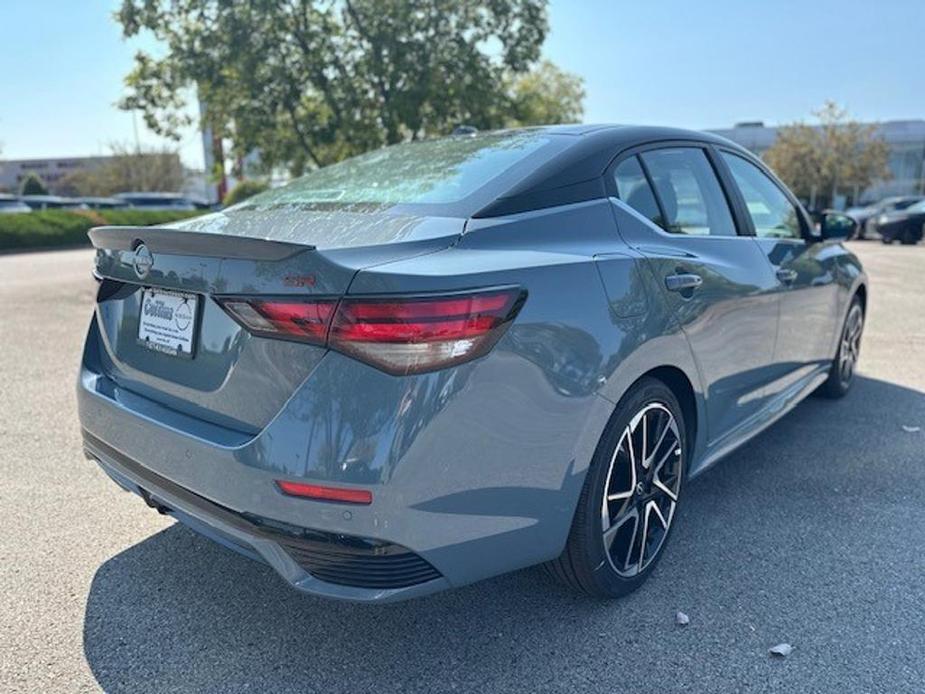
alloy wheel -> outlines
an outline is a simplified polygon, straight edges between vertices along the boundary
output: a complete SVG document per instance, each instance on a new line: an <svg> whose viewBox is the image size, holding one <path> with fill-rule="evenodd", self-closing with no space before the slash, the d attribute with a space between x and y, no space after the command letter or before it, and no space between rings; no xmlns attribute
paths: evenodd
<svg viewBox="0 0 925 694"><path fill-rule="evenodd" d="M853 376L859 356L860 345L864 319L863 311L860 305L855 303L849 311L846 321L839 353L839 377L844 385L849 383Z"/></svg>
<svg viewBox="0 0 925 694"><path fill-rule="evenodd" d="M648 404L635 414L623 432L612 456L606 480L601 512L602 534L605 554L612 568L623 577L633 577L645 570L657 556L667 537L674 516L680 490L683 466L681 437L675 417L666 405L657 402Z"/></svg>

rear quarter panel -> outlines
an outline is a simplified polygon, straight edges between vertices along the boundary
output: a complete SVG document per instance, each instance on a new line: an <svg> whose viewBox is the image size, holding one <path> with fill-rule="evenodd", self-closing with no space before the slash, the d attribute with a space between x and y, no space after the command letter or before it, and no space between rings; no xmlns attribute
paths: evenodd
<svg viewBox="0 0 925 694"><path fill-rule="evenodd" d="M496 219L471 221L466 233L452 249L361 271L349 289L350 295L431 292L516 284L527 290L529 296L517 319L491 353L480 360L442 372L396 379L332 353L313 375L314 424L319 434L311 438L302 475L387 485L401 491L413 517L404 531L416 535L414 548L432 547L427 556L458 583L551 559L562 551L592 454L619 398L640 375L657 366L676 365L697 381L687 344L666 310L649 297L648 275L637 271L638 257L620 241L606 200ZM342 462L366 438L366 463L345 470ZM369 395L356 412L350 412L349 395L359 390ZM432 529L452 527L450 538L430 534ZM339 432L340 440L323 431Z"/></svg>

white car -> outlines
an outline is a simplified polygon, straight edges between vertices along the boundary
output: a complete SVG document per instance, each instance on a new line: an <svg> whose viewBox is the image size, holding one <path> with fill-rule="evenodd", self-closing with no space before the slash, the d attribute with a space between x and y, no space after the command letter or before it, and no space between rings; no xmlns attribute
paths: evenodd
<svg viewBox="0 0 925 694"><path fill-rule="evenodd" d="M31 212L31 208L15 196L0 194L0 214L8 214L27 213Z"/></svg>

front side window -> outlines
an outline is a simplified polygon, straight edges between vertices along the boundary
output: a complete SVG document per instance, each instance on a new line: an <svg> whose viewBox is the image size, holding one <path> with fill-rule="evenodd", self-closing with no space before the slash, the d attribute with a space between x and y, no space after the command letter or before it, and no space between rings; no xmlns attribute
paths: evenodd
<svg viewBox="0 0 925 694"><path fill-rule="evenodd" d="M679 147L644 152L641 157L654 187L664 218L663 226L668 232L704 236L735 236L737 232L729 206L710 163L702 149L689 147Z"/></svg>
<svg viewBox="0 0 925 694"><path fill-rule="evenodd" d="M742 157L723 151L721 155L728 166L744 200L758 237L794 239L801 239L801 227L797 210L777 184L756 166Z"/></svg>

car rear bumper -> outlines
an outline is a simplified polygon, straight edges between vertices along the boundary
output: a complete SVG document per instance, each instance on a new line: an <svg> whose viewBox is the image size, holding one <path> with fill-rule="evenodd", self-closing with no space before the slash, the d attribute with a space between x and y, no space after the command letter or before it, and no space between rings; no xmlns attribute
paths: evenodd
<svg viewBox="0 0 925 694"><path fill-rule="evenodd" d="M243 555L270 565L293 588L313 595L359 602L390 602L428 594L450 587L448 581L423 559L406 550L399 555L379 553L380 548L393 549L387 545L379 545L361 554L355 550L357 538L349 538L353 543L331 541L322 543L301 536L293 529L288 532L234 512L195 494L150 471L85 431L83 431L85 456L97 463L121 487L142 497L149 505L175 518L197 532ZM306 565L316 567L319 574L338 576L359 582L389 582L399 587L385 587L369 585L350 585L318 579L306 570ZM320 544L328 544L328 551L320 550ZM366 576L359 575L367 567Z"/></svg>
<svg viewBox="0 0 925 694"><path fill-rule="evenodd" d="M239 552L268 563L295 588L322 596L359 601L398 600L472 582L556 557L564 545L588 464L613 405L594 393L566 394L539 374L531 363L498 349L477 362L453 370L404 378L392 377L336 353L328 353L280 411L257 435L236 432L202 421L126 389L104 374L96 358L95 323L90 330L77 389L78 408L87 451L122 486L170 509L179 520ZM291 535L336 536L393 557L393 570L421 582L394 587L346 585L318 579L317 557L290 543ZM331 503L285 496L274 482L282 479L367 489L374 495L370 505ZM287 529L284 538L267 530L266 523ZM367 564L370 576L389 571Z"/></svg>

